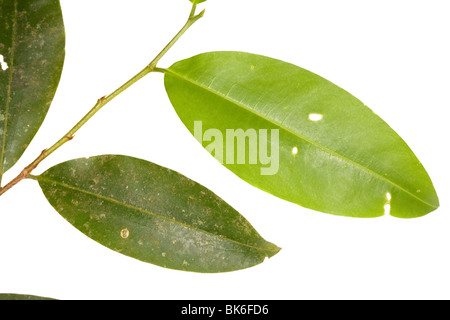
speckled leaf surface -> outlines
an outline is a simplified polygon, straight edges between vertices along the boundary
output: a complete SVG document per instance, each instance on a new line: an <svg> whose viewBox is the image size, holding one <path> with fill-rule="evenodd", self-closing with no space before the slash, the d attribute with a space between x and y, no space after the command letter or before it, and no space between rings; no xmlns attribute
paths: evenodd
<svg viewBox="0 0 450 320"><path fill-rule="evenodd" d="M191 133L195 134L195 121L202 121L200 140L205 148L211 144L211 133L206 140L202 135L209 129L221 131L224 139L227 130L279 130L279 141L268 139L268 149L279 153L279 167L275 174L263 175L261 169L267 167L260 161L254 164L223 161L224 165L244 180L257 187L281 198L312 209L332 214L355 217L376 217L384 215L386 206L390 205L390 214L397 217L408 218L423 216L439 207L437 195L427 172L408 146L383 120L356 98L344 90L319 76L292 64L263 56L240 52L213 52L199 55L176 63L165 72L165 86L171 102L182 121ZM225 147L224 154L230 151Z"/></svg>
<svg viewBox="0 0 450 320"><path fill-rule="evenodd" d="M0 0L0 53L3 57L4 63L0 71L0 176L15 164L26 149L45 118L59 82L62 70L64 58L65 34L60 4L58 0Z"/></svg>
<svg viewBox="0 0 450 320"><path fill-rule="evenodd" d="M277 253L279 248L263 239L242 215L209 190L195 182L174 171L143 160L125 156L113 155L105 155L84 159L79 159L66 162L53 167L38 177L40 185L50 203L61 215L84 234L109 248L137 259L171 269L210 273L231 271L247 268L258 264Z"/></svg>

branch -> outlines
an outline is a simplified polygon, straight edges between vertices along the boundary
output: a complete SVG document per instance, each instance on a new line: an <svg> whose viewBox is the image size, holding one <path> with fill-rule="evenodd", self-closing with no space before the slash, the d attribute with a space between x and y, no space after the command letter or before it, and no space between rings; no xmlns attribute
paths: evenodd
<svg viewBox="0 0 450 320"><path fill-rule="evenodd" d="M190 27L204 15L204 10L197 15L195 15L197 5L194 3L187 22L171 41L167 45L152 61L152 62L132 78L112 93L99 99L95 105L74 127L52 146L50 148L46 149L30 164L22 170L20 174L2 188L0 188L0 196L2 195L21 181L29 177L32 172L41 162L67 142L72 140L76 132L103 107L127 89L144 77L157 69L157 64L159 61L181 37Z"/></svg>

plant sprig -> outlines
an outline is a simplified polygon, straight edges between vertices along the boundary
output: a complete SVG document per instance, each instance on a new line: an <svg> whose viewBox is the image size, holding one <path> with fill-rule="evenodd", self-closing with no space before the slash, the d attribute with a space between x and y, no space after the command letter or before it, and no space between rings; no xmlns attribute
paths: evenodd
<svg viewBox="0 0 450 320"><path fill-rule="evenodd" d="M5 193L23 180L29 177L33 171L44 160L63 145L72 140L77 132L101 109L124 91L149 74L155 71L162 71L157 66L158 63L164 56L183 35L194 23L204 16L205 10L202 10L200 13L196 14L198 4L205 1L196 1L192 1L192 7L187 21L185 24L175 36L151 62L143 69L133 77L113 92L111 94L101 97L94 106L80 121L52 146L43 150L39 156L31 163L27 166L13 179L3 187L0 187L0 196Z"/></svg>

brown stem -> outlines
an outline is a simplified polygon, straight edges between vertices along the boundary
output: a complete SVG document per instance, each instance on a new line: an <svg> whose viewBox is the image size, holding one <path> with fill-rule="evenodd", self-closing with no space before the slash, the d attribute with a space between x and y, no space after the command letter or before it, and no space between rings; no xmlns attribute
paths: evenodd
<svg viewBox="0 0 450 320"><path fill-rule="evenodd" d="M12 180L6 185L4 187L0 189L0 196L2 195L21 181L27 178L31 173L46 156L46 151L48 150L43 150L41 154L29 165L23 169L19 175Z"/></svg>
<svg viewBox="0 0 450 320"><path fill-rule="evenodd" d="M31 173L43 160L68 141L72 140L76 132L94 115L104 106L128 88L148 74L154 71L161 71L156 66L159 61L179 39L192 25L204 15L204 10L197 15L195 15L197 5L194 1L192 9L188 20L181 30L177 34L160 53L156 56L154 60L141 71L115 91L109 95L100 98L95 105L72 129L52 146L50 148L46 149L29 165L23 169L21 173L2 188L0 187L0 196L2 195L21 181L29 177Z"/></svg>

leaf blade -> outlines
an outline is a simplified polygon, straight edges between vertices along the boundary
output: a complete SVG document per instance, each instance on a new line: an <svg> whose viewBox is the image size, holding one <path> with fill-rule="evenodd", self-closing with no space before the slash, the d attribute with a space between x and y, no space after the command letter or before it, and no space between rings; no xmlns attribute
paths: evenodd
<svg viewBox="0 0 450 320"><path fill-rule="evenodd" d="M318 211L354 217L375 217L384 215L384 205L389 204L391 208L391 215L404 218L418 217L435 210L440 204L428 174L408 146L387 124L360 101L334 84L302 68L272 58L240 52L213 52L199 55L176 63L165 72L165 86L172 104L183 123L196 137L194 122L202 120L202 132L211 129L224 133L231 129L256 130L279 130L279 171L271 176L261 176L262 165L236 164L223 160L225 166L244 180L257 187L281 198Z"/></svg>
<svg viewBox="0 0 450 320"><path fill-rule="evenodd" d="M29 301L40 300L56 300L56 299L45 297L32 295L20 294L0 294L0 301L20 301L25 300L23 301L31 300Z"/></svg>
<svg viewBox="0 0 450 320"><path fill-rule="evenodd" d="M242 269L261 263L264 259L277 253L279 248L263 239L259 235L241 215L209 190L178 173L143 160L129 157L108 155L84 159L72 160L53 167L37 178L46 197L58 212L79 230L91 238L109 248L142 261L173 269L198 272L224 272Z"/></svg>
<svg viewBox="0 0 450 320"><path fill-rule="evenodd" d="M60 79L65 55L65 35L61 9L58 0L32 1L0 0L0 54L3 55L7 70L0 70L0 176L14 165L23 153L40 127L47 113Z"/></svg>

